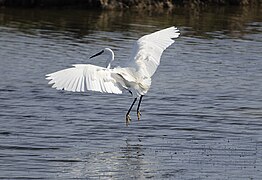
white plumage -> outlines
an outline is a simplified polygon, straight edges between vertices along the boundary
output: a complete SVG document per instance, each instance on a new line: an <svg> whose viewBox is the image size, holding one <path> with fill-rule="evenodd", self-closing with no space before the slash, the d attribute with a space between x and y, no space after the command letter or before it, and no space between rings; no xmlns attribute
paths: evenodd
<svg viewBox="0 0 262 180"><path fill-rule="evenodd" d="M139 108L143 95L145 95L149 89L151 84L151 78L160 63L160 59L163 51L173 43L174 43L174 38L177 38L180 34L178 29L174 27L170 27L144 36L135 42L130 59L129 67L118 67L111 69L111 63L114 59L114 52L110 48L106 48L89 58L92 58L101 54L107 54L108 56L107 64L106 68L88 64L79 64L73 65L74 67L58 71L47 75L46 79L49 80L49 84L53 84L53 88L60 90L72 91L74 92L97 91L104 93L109 93L120 94L127 90L132 93L134 100L126 115L127 124L131 119L129 114L137 98L140 97L140 99L137 110L138 120L140 116Z"/></svg>
<svg viewBox="0 0 262 180"><path fill-rule="evenodd" d="M109 69L93 65L87 64L77 64L72 66L74 66L74 67L66 69L50 74L48 74L46 79L50 80L49 84L53 84L52 88L55 88L59 90L63 90L77 92L84 92L88 90L93 91L97 91L105 93L111 93L120 94L123 92L122 91L118 85L117 82L112 76L113 69Z"/></svg>
<svg viewBox="0 0 262 180"><path fill-rule="evenodd" d="M162 54L165 49L175 42L173 39L177 38L180 34L178 29L174 27L169 27L171 28L164 29L142 37L137 41L133 47L131 58L130 57L131 65L135 63L137 67L141 72L145 76L151 77L153 75L157 68L160 63L160 59Z"/></svg>

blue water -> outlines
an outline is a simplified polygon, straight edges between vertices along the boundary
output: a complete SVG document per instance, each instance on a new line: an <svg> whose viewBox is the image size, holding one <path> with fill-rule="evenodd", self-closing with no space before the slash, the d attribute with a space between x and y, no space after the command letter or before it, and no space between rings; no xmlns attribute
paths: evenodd
<svg viewBox="0 0 262 180"><path fill-rule="evenodd" d="M208 15L214 18L215 25L194 25L201 22L197 18L193 24L188 23L186 15L178 13L164 21L166 15L140 17L134 12L123 16L113 12L88 12L76 11L71 18L68 11L29 10L1 11L0 41L0 179L34 179L38 178L57 179L190 179L260 179L262 175L262 56L262 23L256 16L249 17L235 29L229 25L224 27L219 15L216 19L213 11ZM134 41L143 35L174 24L175 22L181 31L181 37L169 48L163 54L159 68L153 78L151 89L144 98L141 107L142 119L137 122L135 108L131 113L132 123L127 127L125 123L125 114L133 100L130 94L114 95L94 92L82 93L63 92L51 88L45 79L46 74L80 63L89 63L105 67L105 57L91 60L87 58L107 46L115 51L115 67L127 61ZM222 14L230 19L232 14Z"/></svg>

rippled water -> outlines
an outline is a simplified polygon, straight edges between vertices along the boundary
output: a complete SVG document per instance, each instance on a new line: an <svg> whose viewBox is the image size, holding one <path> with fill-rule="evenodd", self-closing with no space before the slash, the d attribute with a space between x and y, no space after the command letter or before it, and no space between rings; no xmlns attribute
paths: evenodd
<svg viewBox="0 0 262 180"><path fill-rule="evenodd" d="M158 179L260 179L262 175L262 81L262 25L259 11L231 8L188 12L182 8L172 13L146 14L141 19L141 14L129 12L92 12L81 10L30 10L6 9L0 12L0 70L1 74L0 87L0 179L32 179L36 178L61 179L77 178L82 179L143 179L147 178ZM143 35L175 24L181 31L181 37L164 53L158 70L154 77L152 86L141 105L142 120L137 122L134 110L131 115L133 119L129 127L125 127L125 114L132 101L130 94L116 95L95 93L97 92L76 93L57 91L46 84L45 74L65 68L77 63L89 63L104 66L105 60L101 58L89 61L88 57L104 47L111 47L116 53L115 66L120 65L128 59L130 50L134 41Z"/></svg>

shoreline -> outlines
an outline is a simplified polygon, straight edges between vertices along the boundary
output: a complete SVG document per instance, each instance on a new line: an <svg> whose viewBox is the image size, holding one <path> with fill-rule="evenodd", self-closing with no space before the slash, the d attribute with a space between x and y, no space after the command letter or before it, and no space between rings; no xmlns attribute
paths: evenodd
<svg viewBox="0 0 262 180"><path fill-rule="evenodd" d="M136 9L140 10L167 9L173 9L178 6L191 7L189 8L201 7L205 7L210 5L227 6L227 5L242 6L260 5L262 0L0 0L0 7L4 8L5 7L15 7L20 8L18 7L29 8L48 8L52 7L57 8L71 8L92 9L90 8L99 9Z"/></svg>

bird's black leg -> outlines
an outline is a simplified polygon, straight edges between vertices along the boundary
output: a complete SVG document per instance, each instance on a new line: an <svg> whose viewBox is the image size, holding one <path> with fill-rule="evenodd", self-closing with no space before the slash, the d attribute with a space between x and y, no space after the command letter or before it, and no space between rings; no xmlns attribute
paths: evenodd
<svg viewBox="0 0 262 180"><path fill-rule="evenodd" d="M129 116L131 109L132 111L132 108L135 103L137 99L138 98L135 98L130 107L126 115L126 122L127 126L128 124L131 120L130 114Z"/></svg>
<svg viewBox="0 0 262 180"><path fill-rule="evenodd" d="M140 110L139 110L142 99L143 95L141 95L139 101L137 109L137 114L138 120L140 120L140 116L141 116Z"/></svg>

